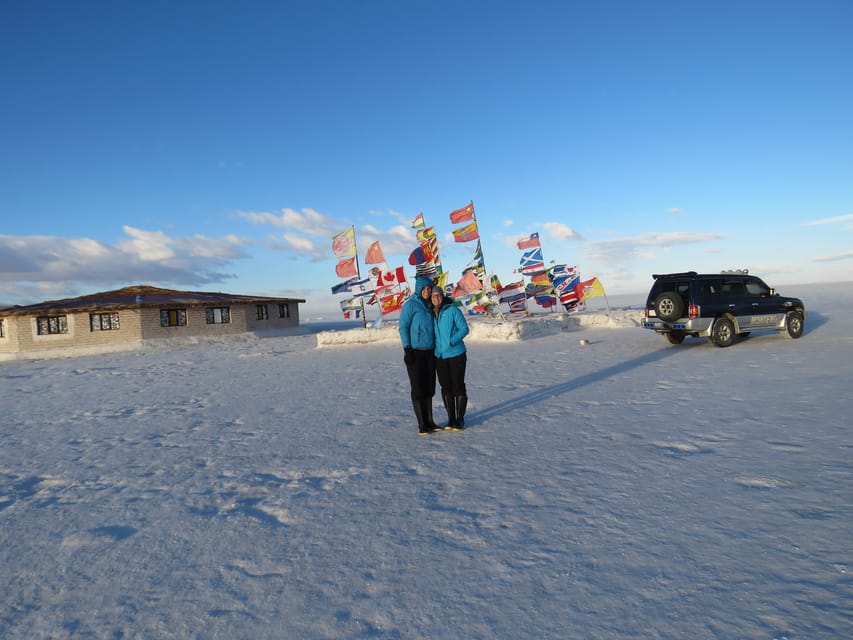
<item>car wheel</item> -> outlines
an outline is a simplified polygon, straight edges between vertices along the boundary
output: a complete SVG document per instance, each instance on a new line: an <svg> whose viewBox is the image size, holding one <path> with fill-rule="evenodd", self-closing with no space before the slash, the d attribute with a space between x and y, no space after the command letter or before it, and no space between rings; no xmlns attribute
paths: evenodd
<svg viewBox="0 0 853 640"><path fill-rule="evenodd" d="M667 333L663 334L666 339L670 344L677 345L682 344L685 338L685 335L680 333Z"/></svg>
<svg viewBox="0 0 853 640"><path fill-rule="evenodd" d="M658 317L665 321L670 321L675 320L681 317L684 310L684 303L680 295L674 292L664 292L655 299L653 306Z"/></svg>
<svg viewBox="0 0 853 640"><path fill-rule="evenodd" d="M800 337L802 335L804 328L804 318L802 312L798 311L792 311L787 315L786 326L787 332L790 337L795 339Z"/></svg>
<svg viewBox="0 0 853 640"><path fill-rule="evenodd" d="M728 318L718 318L715 322L712 331L711 339L716 346L721 347L727 347L732 344L735 336L734 325Z"/></svg>

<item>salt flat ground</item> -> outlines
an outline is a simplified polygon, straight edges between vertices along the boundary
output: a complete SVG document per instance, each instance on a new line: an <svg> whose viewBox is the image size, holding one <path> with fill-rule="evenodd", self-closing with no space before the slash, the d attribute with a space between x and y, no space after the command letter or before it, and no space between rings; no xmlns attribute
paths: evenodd
<svg viewBox="0 0 853 640"><path fill-rule="evenodd" d="M809 639L853 637L853 436L851 430L853 363L853 287L787 287L782 293L802 295L809 311L805 335L797 341L775 333L755 335L724 350L695 339L677 347L636 326L593 324L518 341L469 340L469 428L463 432L416 436L399 345L395 340L318 348L315 334L146 349L140 352L0 364L0 637L7 639L68 638L704 638Z"/></svg>

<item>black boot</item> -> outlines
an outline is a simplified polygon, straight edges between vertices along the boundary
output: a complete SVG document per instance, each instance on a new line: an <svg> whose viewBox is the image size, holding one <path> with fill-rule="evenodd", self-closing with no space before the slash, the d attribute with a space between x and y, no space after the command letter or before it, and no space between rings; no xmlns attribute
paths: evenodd
<svg viewBox="0 0 853 640"><path fill-rule="evenodd" d="M456 407L455 405L454 398L450 392L442 390L442 400L448 416L448 422L444 429L451 429L455 427L457 423Z"/></svg>
<svg viewBox="0 0 853 640"><path fill-rule="evenodd" d="M464 429L464 418L468 400L467 395L459 395L454 397L455 404L456 422L455 429Z"/></svg>
<svg viewBox="0 0 853 640"><path fill-rule="evenodd" d="M437 429L432 420L432 411L431 402L425 401L422 399L412 400L413 407L418 424L418 430L420 434L428 434L437 430Z"/></svg>
<svg viewBox="0 0 853 640"><path fill-rule="evenodd" d="M432 398L424 398L422 401L424 421L425 426L430 432L440 430L440 429L435 423L433 417L433 413Z"/></svg>

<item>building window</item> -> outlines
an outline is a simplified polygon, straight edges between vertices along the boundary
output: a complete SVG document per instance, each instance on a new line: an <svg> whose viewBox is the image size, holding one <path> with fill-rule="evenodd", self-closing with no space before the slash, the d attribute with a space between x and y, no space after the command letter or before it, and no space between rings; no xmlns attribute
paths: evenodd
<svg viewBox="0 0 853 640"><path fill-rule="evenodd" d="M67 319L65 315L59 316L45 316L37 318L37 335L61 334L65 334L68 332Z"/></svg>
<svg viewBox="0 0 853 640"><path fill-rule="evenodd" d="M5 319L0 319L0 338L4 338L5 336Z"/></svg>
<svg viewBox="0 0 853 640"><path fill-rule="evenodd" d="M263 304L257 304L256 307L257 320L268 320L268 309L267 305Z"/></svg>
<svg viewBox="0 0 853 640"><path fill-rule="evenodd" d="M290 307L289 303L279 303L278 308L279 318L290 318Z"/></svg>
<svg viewBox="0 0 853 640"><path fill-rule="evenodd" d="M221 307L217 308L205 308L206 322L208 324L226 324L230 322L230 314L229 307Z"/></svg>
<svg viewBox="0 0 853 640"><path fill-rule="evenodd" d="M90 314L90 327L91 331L117 330L120 328L119 323L119 315L116 311L111 313Z"/></svg>
<svg viewBox="0 0 853 640"><path fill-rule="evenodd" d="M161 327L180 326L186 326L187 322L185 309L160 309L160 321Z"/></svg>

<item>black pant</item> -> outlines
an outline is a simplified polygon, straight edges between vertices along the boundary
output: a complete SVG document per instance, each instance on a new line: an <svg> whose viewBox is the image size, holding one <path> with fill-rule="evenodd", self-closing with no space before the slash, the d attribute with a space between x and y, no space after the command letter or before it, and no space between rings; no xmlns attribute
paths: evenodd
<svg viewBox="0 0 853 640"><path fill-rule="evenodd" d="M435 394L436 372L436 360L432 350L426 350L414 349L414 362L406 365L411 387L411 399L414 401L421 399L432 398Z"/></svg>
<svg viewBox="0 0 853 640"><path fill-rule="evenodd" d="M435 358L435 366L439 383L443 392L449 392L454 396L466 396L465 376L467 361L467 353L447 359Z"/></svg>

